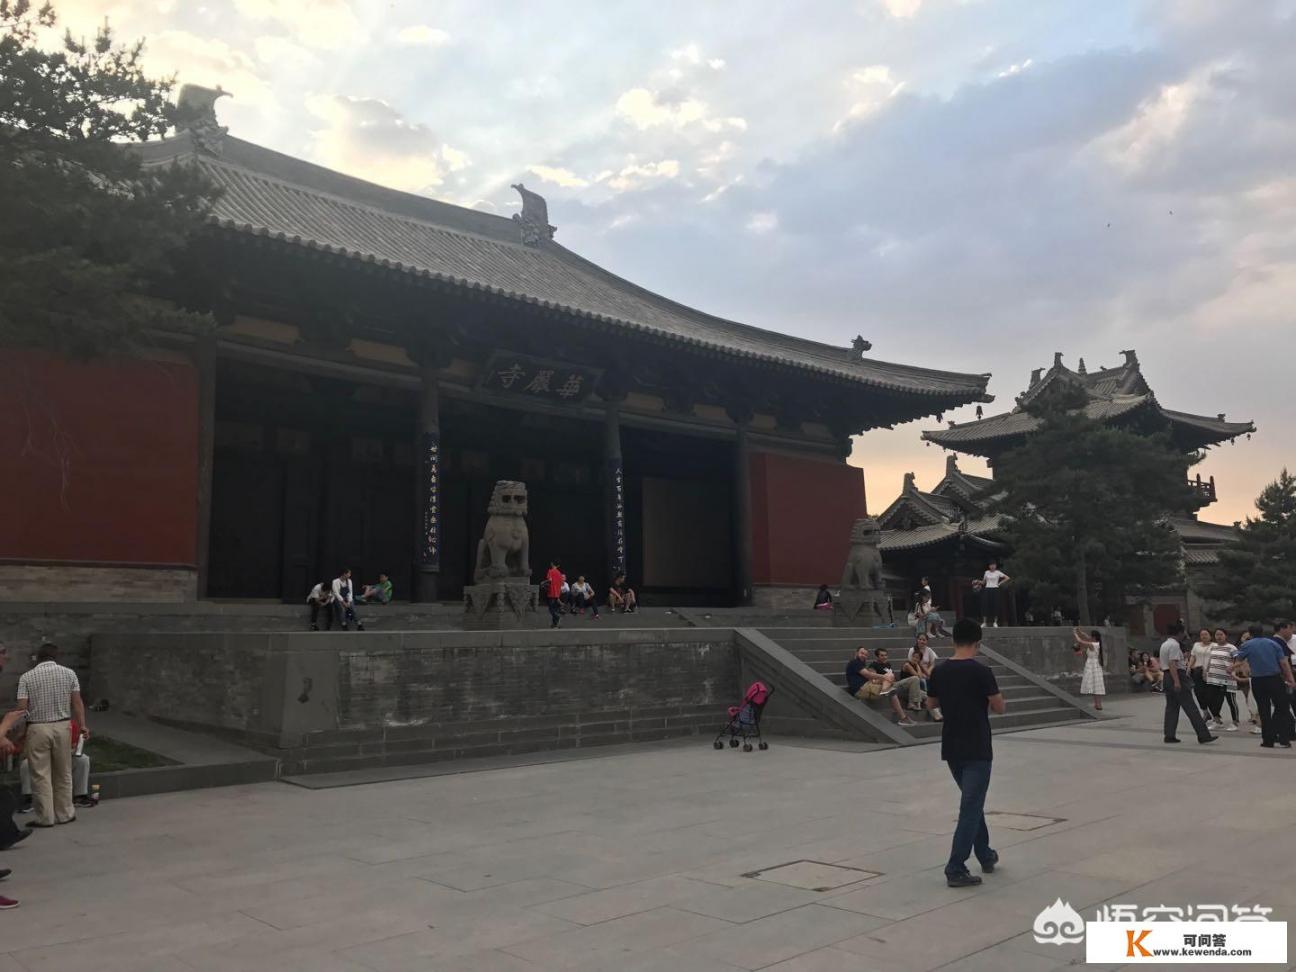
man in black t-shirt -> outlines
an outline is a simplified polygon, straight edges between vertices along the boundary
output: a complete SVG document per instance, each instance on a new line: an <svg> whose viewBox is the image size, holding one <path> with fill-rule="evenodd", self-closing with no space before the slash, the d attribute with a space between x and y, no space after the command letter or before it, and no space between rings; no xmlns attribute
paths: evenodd
<svg viewBox="0 0 1296 972"><path fill-rule="evenodd" d="M950 659L936 665L928 682L928 707L941 707L944 715L941 754L961 791L958 822L952 840L951 854L944 870L950 887L965 887L982 884L982 877L970 874L967 859L974 851L984 873L991 873L998 862L998 854L990 846L984 815L984 804L991 776L992 752L989 712L1003 714L1005 703L992 671L975 658L982 636L981 626L968 618L955 623L953 632L954 654Z"/></svg>

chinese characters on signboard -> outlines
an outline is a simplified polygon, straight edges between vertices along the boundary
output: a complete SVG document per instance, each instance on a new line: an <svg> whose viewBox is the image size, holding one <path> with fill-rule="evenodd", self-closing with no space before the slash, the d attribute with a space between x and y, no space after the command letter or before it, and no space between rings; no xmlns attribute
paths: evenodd
<svg viewBox="0 0 1296 972"><path fill-rule="evenodd" d="M480 379L480 386L484 389L562 403L575 403L583 401L592 393L600 375L599 370L542 360L520 355L496 353L489 361Z"/></svg>
<svg viewBox="0 0 1296 972"><path fill-rule="evenodd" d="M440 453L439 434L429 431L423 436L422 451L422 471L424 490L424 502L419 563L422 568L439 571L440 541L439 479Z"/></svg>
<svg viewBox="0 0 1296 972"><path fill-rule="evenodd" d="M626 555L624 497L624 475L622 463L619 459L609 459L609 472L612 485L612 507L611 512L613 528L614 555L613 572L618 573L625 573Z"/></svg>

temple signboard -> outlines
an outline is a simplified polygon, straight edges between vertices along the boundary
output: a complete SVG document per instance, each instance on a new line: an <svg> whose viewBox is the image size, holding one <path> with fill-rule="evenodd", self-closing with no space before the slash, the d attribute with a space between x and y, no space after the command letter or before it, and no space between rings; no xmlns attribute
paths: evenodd
<svg viewBox="0 0 1296 972"><path fill-rule="evenodd" d="M505 352L496 352L488 362L478 382L480 389L561 403L578 403L584 401L593 392L601 374L600 370Z"/></svg>

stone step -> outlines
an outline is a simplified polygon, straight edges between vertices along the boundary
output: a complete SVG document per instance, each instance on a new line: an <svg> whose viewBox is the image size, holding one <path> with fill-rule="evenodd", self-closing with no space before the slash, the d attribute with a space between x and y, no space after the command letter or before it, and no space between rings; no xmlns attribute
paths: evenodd
<svg viewBox="0 0 1296 972"><path fill-rule="evenodd" d="M1002 694L1007 698L1019 698L1041 696L1056 697L1043 691L1037 685L1017 676L1017 681L1008 684L1003 680L998 680ZM841 688L845 688L846 680L844 673L834 672L820 673L835 685Z"/></svg>
<svg viewBox="0 0 1296 972"><path fill-rule="evenodd" d="M1054 708L1020 711L1011 710L1002 715L991 715L990 719L992 732L1015 729L1028 728L1061 723L1072 723L1076 721L1075 711L1067 706L1059 706ZM930 739L939 739L941 732L941 724L926 720L906 729L909 734L917 738Z"/></svg>

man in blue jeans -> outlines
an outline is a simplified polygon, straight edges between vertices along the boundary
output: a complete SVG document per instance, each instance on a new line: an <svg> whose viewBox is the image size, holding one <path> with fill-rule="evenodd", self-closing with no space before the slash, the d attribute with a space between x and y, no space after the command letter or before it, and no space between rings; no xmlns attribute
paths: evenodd
<svg viewBox="0 0 1296 972"><path fill-rule="evenodd" d="M970 619L961 619L953 627L954 654L951 658L936 665L929 679L927 706L933 709L939 707L944 714L941 754L961 792L958 822L952 838L951 854L944 870L949 887L967 887L982 884L982 878L969 872L966 863L974 852L984 873L992 873L1000 857L990 846L984 815L984 805L991 775L992 749L988 712L1003 714L1005 703L992 670L975 658L983 635L981 626Z"/></svg>

